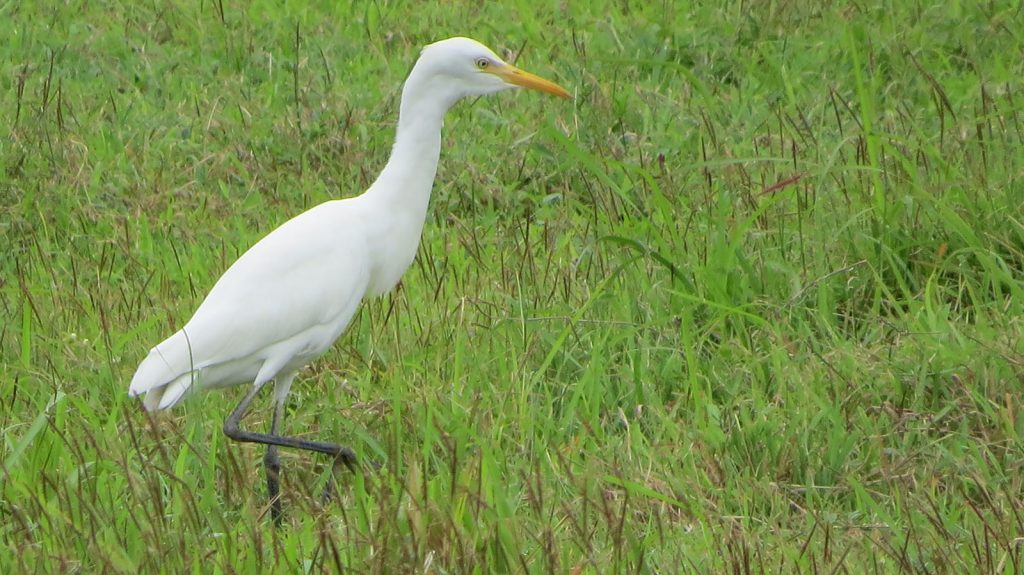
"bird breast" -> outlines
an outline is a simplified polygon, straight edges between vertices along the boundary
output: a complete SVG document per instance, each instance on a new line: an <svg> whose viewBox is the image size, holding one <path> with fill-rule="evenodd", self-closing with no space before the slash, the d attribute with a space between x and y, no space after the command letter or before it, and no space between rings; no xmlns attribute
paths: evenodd
<svg viewBox="0 0 1024 575"><path fill-rule="evenodd" d="M424 223L423 218L392 213L392 217L386 219L386 224L381 226L378 237L370 244L376 248L368 289L369 295L378 296L391 291L401 279L404 273L415 259Z"/></svg>

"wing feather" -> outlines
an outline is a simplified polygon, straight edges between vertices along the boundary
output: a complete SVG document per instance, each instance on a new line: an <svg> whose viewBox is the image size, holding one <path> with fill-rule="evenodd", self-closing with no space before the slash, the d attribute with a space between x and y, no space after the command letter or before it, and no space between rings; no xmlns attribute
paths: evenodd
<svg viewBox="0 0 1024 575"><path fill-rule="evenodd" d="M134 375L129 392L132 397L147 392L146 407L165 408L178 402L186 390L196 383L206 386L228 385L242 381L206 381L202 373L216 373L211 368L234 362L238 368L227 373L221 370L224 377L258 373L265 362L285 365L290 358L280 354L297 354L303 350L326 348L345 328L368 285L372 266L370 254L356 209L345 209L348 199L320 205L290 220L266 236L241 256L220 278L186 325L179 331L152 349Z"/></svg>

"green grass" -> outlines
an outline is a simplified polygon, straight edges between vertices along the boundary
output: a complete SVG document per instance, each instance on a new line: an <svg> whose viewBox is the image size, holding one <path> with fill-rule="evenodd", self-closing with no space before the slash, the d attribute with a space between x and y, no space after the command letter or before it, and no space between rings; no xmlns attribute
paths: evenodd
<svg viewBox="0 0 1024 575"><path fill-rule="evenodd" d="M1020 573L1024 568L1024 90L1024 12L1013 2L738 3L606 2L309 3L43 3L0 4L0 416L0 572L299 572L553 573L810 572ZM396 293L366 304L340 343L301 375L289 402L287 430L307 437L343 441L382 469L342 480L340 499L322 509L317 502L328 461L285 452L286 526L273 529L264 497L260 449L226 441L219 428L243 389L200 395L170 413L146 414L125 390L147 349L184 323L220 273L255 240L307 206L363 191L387 158L402 80L423 44L451 35L471 35L571 89L573 104L526 92L462 103L447 118L443 154L420 254ZM271 415L265 401L247 423L262 429Z"/></svg>

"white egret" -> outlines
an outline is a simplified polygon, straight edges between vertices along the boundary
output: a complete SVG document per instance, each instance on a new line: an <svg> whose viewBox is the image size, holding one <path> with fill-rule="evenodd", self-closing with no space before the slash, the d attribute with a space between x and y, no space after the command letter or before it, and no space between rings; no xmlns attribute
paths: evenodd
<svg viewBox="0 0 1024 575"><path fill-rule="evenodd" d="M177 404L191 391L250 383L246 396L225 421L224 432L234 440L268 445L264 461L273 519L280 521L278 445L328 454L351 469L357 460L353 451L345 446L278 435L286 398L298 370L322 355L345 330L363 298L388 293L399 281L417 252L440 152L442 121L447 110L462 98L495 93L521 86L568 98L570 94L556 84L509 65L481 43L467 38L451 38L424 47L403 88L395 141L389 160L376 180L361 196L325 202L285 222L246 251L220 278L183 328L153 348L138 368L130 385L129 396L145 395L143 404L147 410L167 409ZM269 381L274 381L274 411L269 433L253 433L238 426L256 395Z"/></svg>

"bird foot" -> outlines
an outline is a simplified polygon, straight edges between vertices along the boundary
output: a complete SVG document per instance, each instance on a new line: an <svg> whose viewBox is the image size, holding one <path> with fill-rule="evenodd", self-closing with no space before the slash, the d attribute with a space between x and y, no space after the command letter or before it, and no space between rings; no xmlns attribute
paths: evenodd
<svg viewBox="0 0 1024 575"><path fill-rule="evenodd" d="M330 475L321 496L321 505L326 506L334 497L336 490L336 477L339 473L339 469L343 466L349 471L353 473L357 473L357 467L358 459L354 451L346 447L340 447L333 461Z"/></svg>

